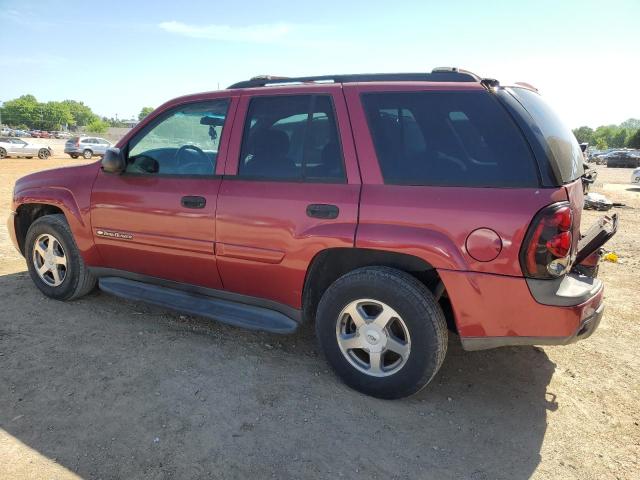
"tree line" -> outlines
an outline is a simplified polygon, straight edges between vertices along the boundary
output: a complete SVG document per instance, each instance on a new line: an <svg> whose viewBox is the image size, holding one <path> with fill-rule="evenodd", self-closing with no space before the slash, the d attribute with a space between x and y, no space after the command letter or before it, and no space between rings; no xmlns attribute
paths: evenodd
<svg viewBox="0 0 640 480"><path fill-rule="evenodd" d="M640 119L631 118L618 125L605 125L597 127L595 130L587 126L582 126L572 131L580 143L589 143L589 145L601 150L609 148L622 148L624 147L640 149Z"/></svg>
<svg viewBox="0 0 640 480"><path fill-rule="evenodd" d="M72 100L40 102L31 93L5 102L0 109L0 123L22 130L37 130L56 131L68 129L74 131L82 128L91 133L103 133L110 127L127 127L126 123L119 119L102 117L94 113L90 107L79 101ZM139 121L154 109L150 107L144 107L139 114Z"/></svg>

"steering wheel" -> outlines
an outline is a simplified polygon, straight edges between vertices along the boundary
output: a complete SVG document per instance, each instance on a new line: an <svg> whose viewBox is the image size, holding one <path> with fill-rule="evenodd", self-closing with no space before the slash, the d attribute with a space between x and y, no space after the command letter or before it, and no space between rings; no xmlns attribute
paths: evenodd
<svg viewBox="0 0 640 480"><path fill-rule="evenodd" d="M211 159L202 149L195 145L191 144L187 144L182 146L177 150L174 158L179 170L188 173L190 169L194 169L195 166L199 169L203 167L203 163L205 163L207 168L210 168L210 172L213 176L215 167ZM183 152L188 150L192 150L199 154L205 161L181 161L181 157ZM198 173L207 173L205 168L203 171Z"/></svg>

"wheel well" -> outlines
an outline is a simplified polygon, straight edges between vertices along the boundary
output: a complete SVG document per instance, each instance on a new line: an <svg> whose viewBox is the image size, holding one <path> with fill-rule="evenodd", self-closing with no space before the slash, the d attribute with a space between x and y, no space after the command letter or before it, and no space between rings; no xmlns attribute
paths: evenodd
<svg viewBox="0 0 640 480"><path fill-rule="evenodd" d="M45 215L60 214L65 213L58 207L47 204L22 204L17 209L17 214L15 220L15 225L16 235L21 253L25 255L25 241L27 232L32 223L37 219Z"/></svg>
<svg viewBox="0 0 640 480"><path fill-rule="evenodd" d="M455 331L455 324L449 299L443 284L435 268L421 258L410 255L371 249L347 248L326 249L316 255L309 266L305 280L302 300L303 308L303 318L307 321L315 321L315 315L320 299L328 287L341 276L355 269L370 266L386 266L407 272L416 278L428 288L436 297L444 311L449 327Z"/></svg>

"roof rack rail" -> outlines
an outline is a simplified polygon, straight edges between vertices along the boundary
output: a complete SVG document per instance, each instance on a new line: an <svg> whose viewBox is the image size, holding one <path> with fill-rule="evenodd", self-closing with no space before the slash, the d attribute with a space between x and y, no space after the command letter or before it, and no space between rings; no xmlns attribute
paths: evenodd
<svg viewBox="0 0 640 480"><path fill-rule="evenodd" d="M298 83L343 83L364 82L387 81L420 81L443 82L480 82L481 78L474 74L465 70L452 67L441 67L432 70L430 73L384 73L331 75L300 77L287 77L264 75L254 77L249 80L238 82L229 86L228 89L260 87L271 85Z"/></svg>

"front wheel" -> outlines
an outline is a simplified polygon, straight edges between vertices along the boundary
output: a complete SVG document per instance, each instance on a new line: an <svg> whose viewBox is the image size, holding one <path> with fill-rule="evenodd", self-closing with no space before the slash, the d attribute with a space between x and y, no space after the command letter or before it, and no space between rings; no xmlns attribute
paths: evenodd
<svg viewBox="0 0 640 480"><path fill-rule="evenodd" d="M405 272L386 267L365 267L346 274L331 285L324 294L319 304L316 320L316 333L322 350L333 369L346 384L363 393L381 398L392 399L405 397L416 393L428 384L438 371L445 357L447 345L447 328L444 314L430 291L418 280Z"/></svg>
<svg viewBox="0 0 640 480"><path fill-rule="evenodd" d="M0 147L0 159L4 159L5 158L7 153L5 149Z"/></svg>
<svg viewBox="0 0 640 480"><path fill-rule="evenodd" d="M43 160L48 158L50 155L50 154L49 150L45 149L40 149L38 153L38 158L43 159Z"/></svg>
<svg viewBox="0 0 640 480"><path fill-rule="evenodd" d="M36 286L47 296L59 300L71 300L87 294L95 287L96 279L87 269L77 247L71 231L63 214L40 216L29 228L26 236L25 247L25 255L30 275Z"/></svg>

